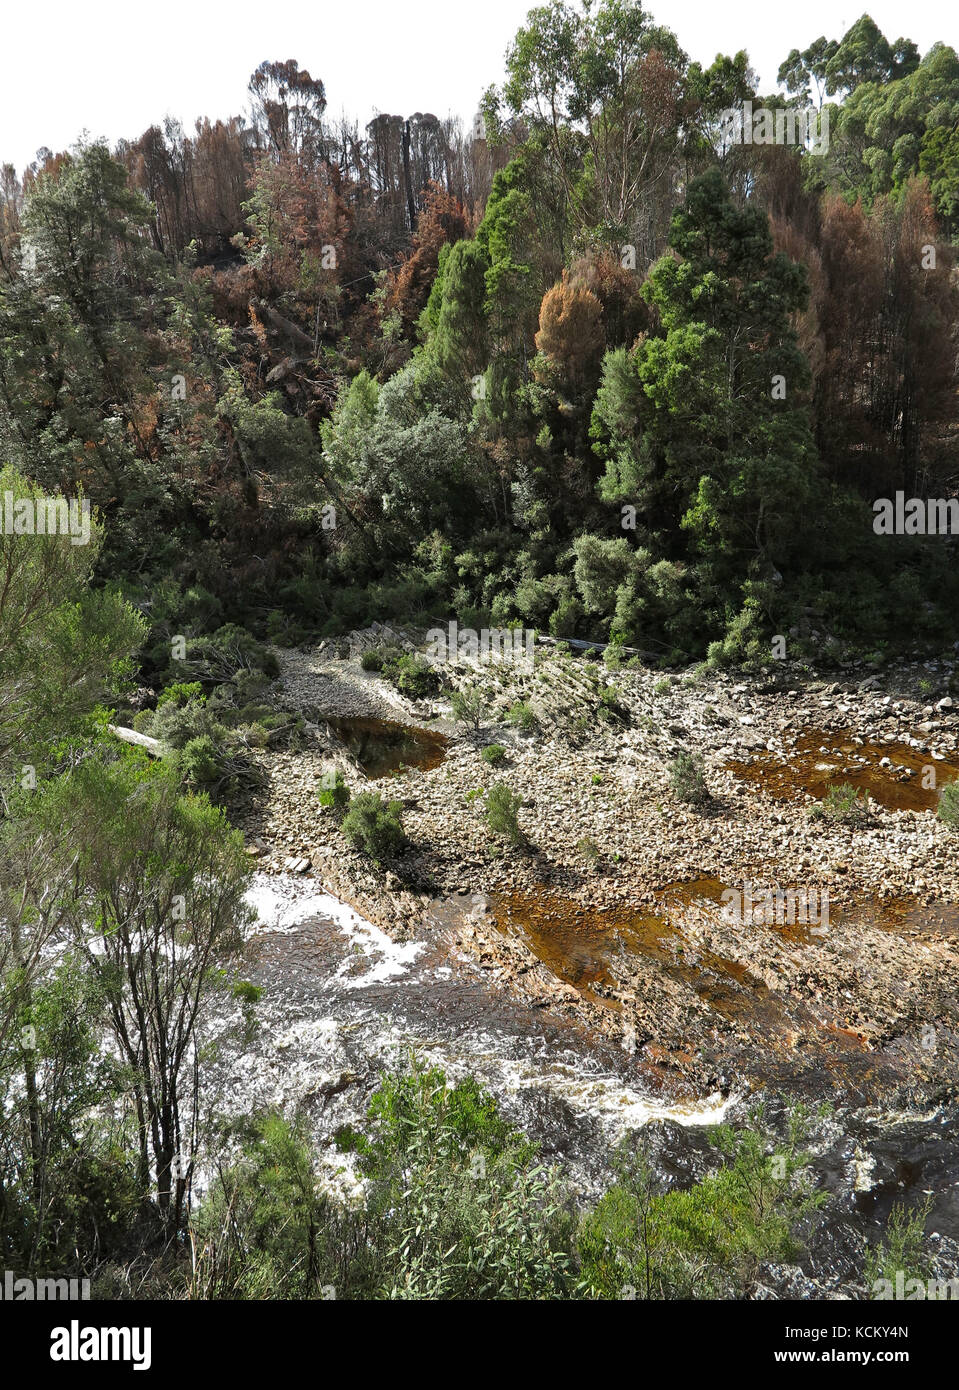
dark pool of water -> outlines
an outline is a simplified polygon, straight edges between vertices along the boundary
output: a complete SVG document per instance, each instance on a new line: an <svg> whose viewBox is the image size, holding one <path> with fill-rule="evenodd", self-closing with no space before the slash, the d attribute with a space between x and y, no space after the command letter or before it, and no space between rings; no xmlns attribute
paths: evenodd
<svg viewBox="0 0 959 1390"><path fill-rule="evenodd" d="M336 716L323 720L346 746L370 779L382 778L403 767L413 767L426 770L436 767L444 760L449 739L434 731L376 718Z"/></svg>
<svg viewBox="0 0 959 1390"><path fill-rule="evenodd" d="M906 744L870 742L855 745L849 731L808 730L799 736L784 759L767 751L748 761L730 761L724 766L739 778L756 784L777 800L790 800L806 793L823 800L831 786L846 783L866 793L882 807L892 810L935 811L943 785L959 778L959 764L947 760L937 761ZM928 768L935 769L935 786L928 786ZM888 758L894 766L880 767L883 758Z"/></svg>

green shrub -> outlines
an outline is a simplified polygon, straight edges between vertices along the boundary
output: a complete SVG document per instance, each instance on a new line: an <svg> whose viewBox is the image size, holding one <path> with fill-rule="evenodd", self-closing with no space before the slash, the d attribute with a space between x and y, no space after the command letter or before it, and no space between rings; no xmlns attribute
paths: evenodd
<svg viewBox="0 0 959 1390"><path fill-rule="evenodd" d="M861 825L868 820L870 807L868 792L860 792L848 782L829 786L824 799L810 810L810 817L814 819L824 819L834 823L850 826Z"/></svg>
<svg viewBox="0 0 959 1390"><path fill-rule="evenodd" d="M524 732L530 732L537 727L537 719L529 704L523 701L513 703L509 709L506 716L508 722Z"/></svg>
<svg viewBox="0 0 959 1390"><path fill-rule="evenodd" d="M925 1242L925 1225L933 1204L933 1196L927 1195L910 1214L902 1203L893 1204L882 1240L868 1249L864 1267L864 1281L871 1294L877 1295L882 1291L875 1288L878 1280L885 1280L895 1289L898 1274L906 1281L918 1279L924 1282L931 1276L931 1264Z"/></svg>
<svg viewBox="0 0 959 1390"><path fill-rule="evenodd" d="M202 788L209 787L222 780L224 769L222 746L217 745L209 735L202 735L189 739L179 750L175 761L179 771L186 782L195 787Z"/></svg>
<svg viewBox="0 0 959 1390"><path fill-rule="evenodd" d="M522 843L524 837L518 822L518 812L523 803L520 796L511 792L505 784L497 783L489 791L486 802L486 821L491 831L515 845Z"/></svg>
<svg viewBox="0 0 959 1390"><path fill-rule="evenodd" d="M628 711L621 702L621 688L615 684L611 684L604 687L600 693L599 700L598 717L605 722L613 719L617 719L623 722L628 722L629 718Z"/></svg>
<svg viewBox="0 0 959 1390"><path fill-rule="evenodd" d="M728 1162L716 1172L686 1188L657 1192L644 1156L623 1145L618 1156L619 1181L582 1220L579 1239L583 1279L591 1297L610 1299L633 1298L748 1298L753 1294L764 1261L793 1262L802 1249L798 1236L810 1214L826 1200L826 1194L814 1190L808 1139L812 1119L799 1105L790 1117L789 1135L770 1152L760 1106L750 1117L750 1128L737 1131L728 1126L715 1127L707 1136Z"/></svg>
<svg viewBox="0 0 959 1390"><path fill-rule="evenodd" d="M376 860L396 854L406 843L402 822L402 803L397 800L386 802L377 794L364 791L353 798L342 822L343 832L354 846Z"/></svg>
<svg viewBox="0 0 959 1390"><path fill-rule="evenodd" d="M202 684L198 682L174 682L162 691L157 701L157 710L172 702L178 707L182 707L191 702L205 703Z"/></svg>
<svg viewBox="0 0 959 1390"><path fill-rule="evenodd" d="M321 806L331 809L335 817L342 820L350 804L351 793L341 770L337 768L331 772L324 772L319 792L319 801Z"/></svg>
<svg viewBox="0 0 959 1390"><path fill-rule="evenodd" d="M712 798L706 782L704 760L700 754L683 752L670 764L669 773L672 790L679 799L689 804L698 805L704 804Z"/></svg>
<svg viewBox="0 0 959 1390"><path fill-rule="evenodd" d="M371 648L363 651L360 659L360 663L363 670L375 672L382 672L384 664L384 660L382 652L377 648Z"/></svg>
<svg viewBox="0 0 959 1390"><path fill-rule="evenodd" d="M452 691L451 700L451 705L453 716L458 722L478 730L485 715L485 704L481 691L475 687L467 687L462 690Z"/></svg>
<svg viewBox="0 0 959 1390"><path fill-rule="evenodd" d="M397 689L403 694L414 699L424 698L436 693L439 688L439 678L435 670L422 658L409 654L401 656L389 670L390 676Z"/></svg>
<svg viewBox="0 0 959 1390"><path fill-rule="evenodd" d="M592 838L588 837L583 837L577 842L576 849L580 857L590 864L594 866L600 862L601 858L601 851Z"/></svg>
<svg viewBox="0 0 959 1390"><path fill-rule="evenodd" d="M493 743L484 747L481 751L481 756L484 761L491 765L496 765L502 762L506 756L506 750L504 746L496 743Z"/></svg>
<svg viewBox="0 0 959 1390"><path fill-rule="evenodd" d="M951 829L959 831L959 782L950 782L943 787L940 796L937 810L938 818Z"/></svg>
<svg viewBox="0 0 959 1390"><path fill-rule="evenodd" d="M230 681L242 670L256 671L269 678L275 678L280 672L275 655L243 628L231 623L221 627L211 635L188 639L185 658L175 664L181 670L186 670L205 686L218 685Z"/></svg>

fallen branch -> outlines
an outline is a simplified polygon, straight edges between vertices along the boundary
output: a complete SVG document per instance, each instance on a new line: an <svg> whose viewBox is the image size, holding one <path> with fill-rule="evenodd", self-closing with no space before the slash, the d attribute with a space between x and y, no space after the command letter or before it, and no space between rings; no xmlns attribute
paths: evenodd
<svg viewBox="0 0 959 1390"><path fill-rule="evenodd" d="M163 746L160 740L126 727L116 726L109 724L107 729L119 739L127 743L144 748L151 756L159 758L163 756Z"/></svg>

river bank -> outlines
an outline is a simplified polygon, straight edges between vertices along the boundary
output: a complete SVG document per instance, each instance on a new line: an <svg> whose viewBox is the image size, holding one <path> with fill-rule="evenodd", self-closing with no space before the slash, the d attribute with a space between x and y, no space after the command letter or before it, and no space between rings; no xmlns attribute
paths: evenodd
<svg viewBox="0 0 959 1390"><path fill-rule="evenodd" d="M496 988L618 1043L696 1093L773 1078L815 1090L825 1086L913 1102L955 1094L959 1006L959 882L953 833L917 800L925 766L934 768L939 785L956 774L958 724L944 667L933 704L910 697L908 671L826 683L786 666L775 681L748 683L719 674L670 676L648 670L609 672L597 663L538 653L534 669L459 661L445 671L454 684L482 687L489 712L478 735L455 727L446 701L412 702L359 665L358 655L383 633L355 634L351 655L281 650L276 702L302 711L311 722L309 745L299 753L261 754L267 788L237 818L264 873L299 871L320 882L398 941L438 932L476 962ZM366 773L324 716L402 724L449 740L439 763L396 772L369 785L401 801L411 848L386 869L353 850L317 799L319 780L332 763L343 769L354 792L367 784ZM746 886L760 902L763 888L828 894L828 931L764 919L761 908L747 921L727 921L721 893ZM834 824L808 814L829 780L866 782L874 796L861 826ZM482 794L500 781L524 798L519 817L529 847L515 850L493 839L482 817ZM712 799L702 809L682 803L670 788L669 764L682 750L702 754ZM498 717L517 700L528 701L539 721L533 733L521 734ZM492 740L507 747L505 762L493 770L479 755ZM602 719L603 694L612 683L621 717Z"/></svg>

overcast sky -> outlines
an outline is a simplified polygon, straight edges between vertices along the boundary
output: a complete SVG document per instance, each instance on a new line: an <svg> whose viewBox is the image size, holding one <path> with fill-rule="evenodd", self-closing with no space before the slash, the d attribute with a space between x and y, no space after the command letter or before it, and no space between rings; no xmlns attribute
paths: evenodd
<svg viewBox="0 0 959 1390"><path fill-rule="evenodd" d="M187 4L145 4L140 0L15 0L0 20L4 57L0 93L0 162L12 162L21 170L44 144L55 151L69 147L85 129L92 137L135 137L170 113L191 130L197 116L224 117L246 111L248 76L261 61L292 58L325 83L331 116L345 112L364 123L377 111L406 115L416 110L471 119L485 86L502 80L504 51L532 4L527 0L285 0L273 4L258 0L193 0ZM938 39L959 48L959 4L954 0L923 0L910 7L897 0L803 0L799 5L713 0L650 0L653 19L672 28L691 58L709 64L717 53L746 48L764 91L774 89L777 68L792 47L803 48L821 34L838 39L866 8L889 39L912 37L923 53Z"/></svg>

